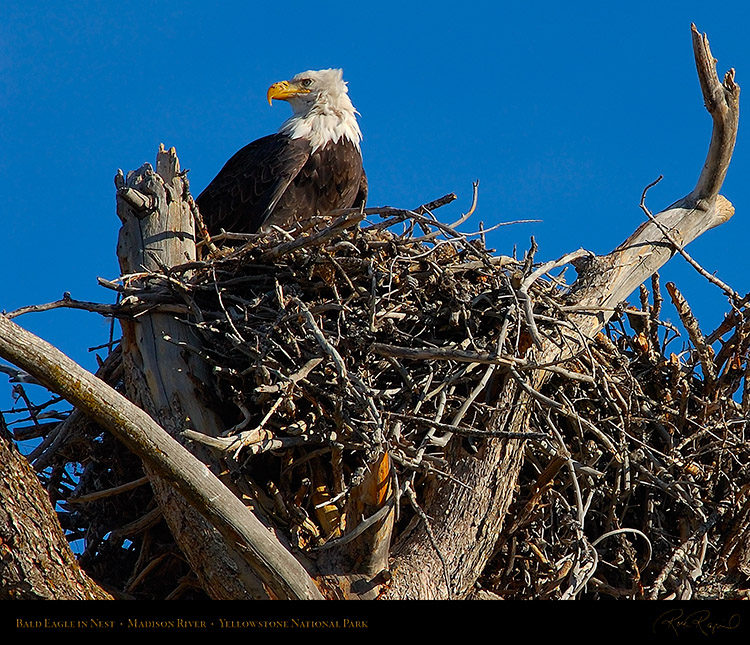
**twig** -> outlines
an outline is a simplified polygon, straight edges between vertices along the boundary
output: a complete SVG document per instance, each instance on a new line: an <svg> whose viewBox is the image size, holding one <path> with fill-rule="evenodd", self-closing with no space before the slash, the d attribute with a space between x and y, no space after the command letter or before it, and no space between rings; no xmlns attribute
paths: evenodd
<svg viewBox="0 0 750 645"><path fill-rule="evenodd" d="M720 520L729 508L731 508L731 504L727 499L719 504L717 509L679 548L675 549L664 567L654 581L649 598L651 600L657 600L659 593L663 588L665 580L679 560L685 559L689 551L695 544L701 538Z"/></svg>
<svg viewBox="0 0 750 645"><path fill-rule="evenodd" d="M739 303L742 299L733 289L714 275L705 270L701 265L690 256L680 243L678 243L672 234L651 212L645 205L645 200L647 191L662 180L661 174L656 180L652 182L644 188L641 198L640 205L641 210L645 213L649 220L653 222L671 245L694 269L710 282L721 289L731 300L734 303Z"/></svg>
<svg viewBox="0 0 750 645"><path fill-rule="evenodd" d="M4 314L6 318L11 319L30 313L44 312L60 308L67 308L87 311L100 314L107 317L111 317L116 315L119 308L115 305L109 305L91 302L82 301L71 298L70 294L66 291L61 299L53 302L42 304L25 306Z"/></svg>
<svg viewBox="0 0 750 645"><path fill-rule="evenodd" d="M687 302L673 282L667 282L666 287L668 292L684 326L697 352L705 379L707 387L709 391L713 388L717 378L717 372L714 360L714 352L710 345L707 344L705 338L700 330L698 322L694 316Z"/></svg>

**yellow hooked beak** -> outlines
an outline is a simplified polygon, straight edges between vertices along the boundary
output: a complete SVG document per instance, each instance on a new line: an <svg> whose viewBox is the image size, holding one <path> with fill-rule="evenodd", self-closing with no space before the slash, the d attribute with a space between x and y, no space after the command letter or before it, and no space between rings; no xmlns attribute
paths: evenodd
<svg viewBox="0 0 750 645"><path fill-rule="evenodd" d="M267 92L267 98L270 106L273 99L282 100L287 100L292 97L299 94L309 94L311 90L289 81L280 81L270 86Z"/></svg>

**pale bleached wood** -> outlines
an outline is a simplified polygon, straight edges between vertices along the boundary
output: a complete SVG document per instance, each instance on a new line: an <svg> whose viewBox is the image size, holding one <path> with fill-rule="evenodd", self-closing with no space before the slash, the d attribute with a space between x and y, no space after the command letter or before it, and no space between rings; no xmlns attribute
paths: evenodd
<svg viewBox="0 0 750 645"><path fill-rule="evenodd" d="M253 547L254 554L247 558L245 541L237 543L209 516L205 520L158 478L159 468L149 470L157 497L174 536L207 592L214 598L268 597L267 587L275 597L319 597L317 589L303 567L261 524L243 504L231 503L238 516L235 521L250 525L264 533L263 540ZM192 429L209 436L218 436L224 429L222 421L206 404L197 387L211 383L209 368L199 358L184 351L182 345L200 346L200 340L192 329L174 316L157 310L132 319L122 319L122 349L128 395L152 415L178 441L183 440L185 430ZM123 275L167 274L170 268L194 260L196 253L193 218L182 173L174 149L166 150L162 147L157 155L156 172L146 165L126 178L118 175L118 214L122 222L118 252ZM190 450L207 464L217 463L200 444L190 443ZM225 488L222 493L240 501Z"/></svg>
<svg viewBox="0 0 750 645"><path fill-rule="evenodd" d="M734 81L734 71L728 72L722 84L718 79L707 39L692 26L695 61L706 106L713 119L713 127L709 151L696 187L682 199L641 226L609 255L579 260L576 265L579 276L573 288L578 312L569 317L578 329L561 348L546 340L534 351L536 360L542 364L563 360L582 347L582 338L592 338L608 320L616 306L674 255L676 249L669 238L684 246L706 231L727 221L735 211L729 201L718 194L732 155L737 130L739 106L739 88ZM393 579L383 594L383 598L463 598L469 595L486 564L495 552L514 493L514 488L523 457L523 443L517 439L485 441L479 455L469 455L453 441L448 470L451 478L436 485L424 510L433 521L430 531L421 520L414 520L412 529L394 548ZM493 428L516 432L526 430L529 410L528 388L539 389L550 375L540 370L527 379L525 392L511 377L495 384L495 406L499 409ZM579 312L589 307L591 314Z"/></svg>
<svg viewBox="0 0 750 645"><path fill-rule="evenodd" d="M217 529L229 544L237 545L276 597L308 599L321 597L306 571L276 539L214 475L184 447L177 442L144 411L45 341L18 326L4 316L0 316L0 355L35 377L44 386L60 395L111 432L172 486Z"/></svg>
<svg viewBox="0 0 750 645"><path fill-rule="evenodd" d="M735 83L735 69L730 69L725 75L722 83L716 74L716 62L711 51L707 35L701 34L694 24L691 25L693 48L701 88L706 108L713 118L713 130L706 161L695 188L686 199L689 203L712 199L718 195L725 178L732 156L738 131L740 87Z"/></svg>
<svg viewBox="0 0 750 645"><path fill-rule="evenodd" d="M177 343L186 342L194 346L199 345L191 331L173 315L156 310L134 318L121 320L122 334L121 345L127 397L146 411L176 440L181 441L186 428L197 428L213 437L221 431L221 421L196 396L196 382L209 381L206 366L196 358L184 355ZM131 283L154 273L165 275L172 266L196 259L192 217L183 198L184 187L176 155L162 147L157 156L156 171L148 164L128 174L127 179L118 173L115 181L117 189L117 211L122 223L117 249L122 273ZM158 468L144 460L144 466L165 519L177 543L207 594L216 599L265 598L268 594L253 568L179 492L159 475ZM193 444L190 449L203 463L210 464L211 460L201 447Z"/></svg>

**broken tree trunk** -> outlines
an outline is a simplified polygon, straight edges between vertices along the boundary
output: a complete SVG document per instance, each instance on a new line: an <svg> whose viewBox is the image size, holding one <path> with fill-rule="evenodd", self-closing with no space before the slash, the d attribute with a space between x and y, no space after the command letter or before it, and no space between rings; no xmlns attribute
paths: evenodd
<svg viewBox="0 0 750 645"><path fill-rule="evenodd" d="M475 353L451 342L421 345L419 350L388 345L388 316L404 316L399 301L380 311L372 298L367 334L381 326L378 340L349 350L399 365L401 358L422 365L447 358L482 371L465 401L487 404L490 432L511 432L513 438L483 438L475 455L450 431L416 445L442 446L439 477L426 477L426 494L417 500L412 482L390 474L390 456L405 459L395 436L371 440L386 427L381 417L398 417L401 407L378 409L372 397L347 420L328 404L328 392L350 394L353 381L321 327L333 305L342 305L338 295L313 312L299 298L284 291L270 266L274 286L252 270L273 258L250 249L248 275L237 271L219 281L222 263L196 263L190 196L173 151L160 150L155 172L147 165L125 178L118 174L118 212L124 224L118 251L123 272L123 304L112 313L122 317L126 398L0 315L0 355L22 368L113 433L145 462L159 505L177 541L208 594L215 598L320 598L301 552L294 555L284 541L307 526L298 514L285 538L268 528L260 498L251 498L252 511L243 503L240 482L225 477L225 471L241 474L234 445L270 451L295 442L317 440L321 450L372 450L360 476L333 490L320 487L325 495L349 493L343 540L322 543L315 525L301 542L317 562L337 597L467 598L491 557L515 529L507 519L522 461L532 399L544 400L559 415L584 420L540 392L549 374L564 360L579 353L630 293L684 245L732 216L732 206L718 194L731 156L737 127L738 93L731 71L720 84L707 42L693 27L693 40L701 87L715 125L706 164L695 189L681 201L652 218L610 254L599 258L581 250L528 272L505 293L527 317L519 323L533 348L517 356L504 354L505 331L500 331L496 354L483 344ZM265 447L243 444L243 428L227 428L205 397L212 384L197 330L205 309L191 306L197 290L185 289L196 266L213 273L212 326L226 328L230 354L242 349L259 362L234 325L265 320L254 307L268 296L263 314L296 345L303 364L287 372L271 362L276 382L263 381L262 370L242 383L238 406L267 405L257 431L273 421L282 426ZM554 345L535 328L532 284L551 269L574 262L579 274L561 328L562 341ZM329 256L325 262L296 267L307 281L307 269L341 271L354 300L375 290L374 257L394 241L370 238L362 256ZM293 435L285 421L282 404L311 404L310 426L345 431L353 419L368 431L348 436ZM221 289L238 275L249 284L264 284L232 317L223 306ZM396 509L411 503L414 518L408 528L398 527L398 543L387 553ZM396 279L406 295L420 267L414 263L402 276L391 272L385 271L388 296ZM401 392L415 383L404 369L392 382L369 382L379 393L396 384ZM356 289L340 261L360 261L367 279ZM318 241L314 236L277 246L272 257ZM310 468L311 478L325 466L313 453L298 460ZM286 510L305 511L293 498L311 482L287 490L291 501ZM353 339L330 317L336 340L344 345ZM563 597L574 596L581 579L573 573ZM566 462L562 453L549 464L545 477ZM408 248L418 259L441 247L437 242L430 250ZM327 496L313 509L326 511ZM303 389L295 379L315 381ZM390 574L381 575L390 555ZM368 374L382 370L369 362ZM359 229L356 237L367 238L367 229ZM498 306L493 325L504 315ZM320 233L332 236L335 226ZM373 443L356 445L360 437ZM190 438L190 452L181 444Z"/></svg>
<svg viewBox="0 0 750 645"><path fill-rule="evenodd" d="M305 570L261 524L248 509L242 521L252 526L265 543L253 558L239 554L238 548L245 552L247 547L227 540L184 499L146 460L146 468L163 512L174 536L207 592L214 598L271 597L315 598L320 595ZM161 423L175 439L181 440L183 431L191 429L216 438L224 429L221 419L205 403L199 392L200 385L209 381L209 367L181 347L199 345L200 341L190 329L171 315L156 311L122 323L123 332L122 347L128 396ZM196 252L193 217L175 151L161 148L157 158L156 173L147 165L125 178L118 174L118 214L123 222L118 249L122 273L130 284L137 283L140 277L152 280L155 274L163 274L165 283L170 284L169 272L172 267L195 260ZM280 570L268 575L268 565L262 565L267 574L258 571L258 557L274 559ZM212 463L198 443L193 449L206 464Z"/></svg>
<svg viewBox="0 0 750 645"><path fill-rule="evenodd" d="M571 318L577 329L563 349L547 341L535 350L537 364L559 362L582 348L581 337L592 338L604 325L619 304L681 248L704 232L725 222L732 216L734 209L719 193L733 152L737 132L739 108L739 88L734 81L734 70L728 71L722 83L718 78L707 38L692 25L693 48L700 83L706 106L713 119L713 129L708 155L695 189L682 199L641 226L627 240L606 256L586 259L577 263L578 279L573 286L577 308L590 313L578 313ZM431 529L425 522L415 522L414 530L397 544L394 552L393 579L385 595L389 598L460 598L468 596L490 557L503 530L505 517L514 495L514 488L523 457L523 443L518 440L493 439L487 442L480 454L473 456L455 446L450 472L452 479L438 487L423 512L431 519ZM527 425L529 397L538 391L550 374L540 369L527 381L507 376L497 394L497 428L514 432L522 431Z"/></svg>

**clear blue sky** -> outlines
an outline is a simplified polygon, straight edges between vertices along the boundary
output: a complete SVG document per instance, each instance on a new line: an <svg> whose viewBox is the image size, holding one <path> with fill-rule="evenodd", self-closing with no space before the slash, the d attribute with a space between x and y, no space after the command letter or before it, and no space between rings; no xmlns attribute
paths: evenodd
<svg viewBox="0 0 750 645"><path fill-rule="evenodd" d="M538 259L553 259L580 246L606 254L644 219L638 205L642 189L662 173L665 179L648 194L651 210L658 210L692 190L705 157L712 123L703 106L692 57L690 23L708 33L721 73L734 66L741 86L750 76L750 11L745 3L727 1L712 9L707 2L528 2L238 2L7 2L0 23L0 203L4 240L0 263L0 310L55 300L68 290L74 298L112 302L111 293L97 286L96 277L117 278L114 174L154 160L159 142L176 148L196 196L232 154L247 142L276 130L290 112L283 102L269 108L264 95L269 84L309 68L342 67L361 117L371 205L413 206L454 191L459 202L438 212L448 222L469 206L472 180L480 179L479 208L466 230L510 220L535 218L543 222L504 228L490 239L499 252L524 251L534 234L540 247ZM750 198L750 142L741 122L739 141L723 192L738 210L731 222L703 236L689 249L697 259L744 294L750 287L745 268ZM87 348L107 341L107 322L94 314L64 311L24 316L16 320L90 368L96 364ZM717 291L677 258L661 273L679 283L707 329L720 322L726 303ZM5 379L0 374L0 407L8 409Z"/></svg>

